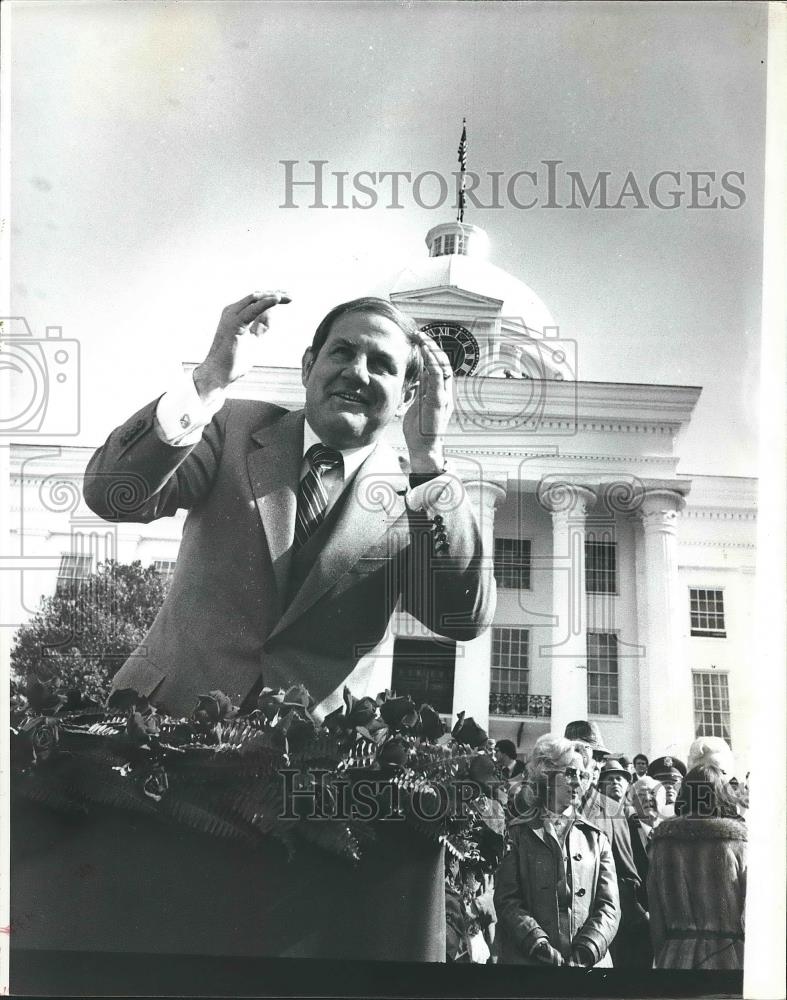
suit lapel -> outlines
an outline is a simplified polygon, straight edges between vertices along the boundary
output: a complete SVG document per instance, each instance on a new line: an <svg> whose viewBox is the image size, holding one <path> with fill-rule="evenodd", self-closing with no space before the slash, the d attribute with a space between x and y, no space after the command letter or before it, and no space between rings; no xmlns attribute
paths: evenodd
<svg viewBox="0 0 787 1000"><path fill-rule="evenodd" d="M340 499L342 507L335 522L303 583L271 633L272 637L290 625L323 596L385 533L404 511L403 493L407 485L404 476L397 471L398 463L395 455L387 445L380 443L360 468L347 489L347 496ZM294 532L294 506L290 542Z"/></svg>
<svg viewBox="0 0 787 1000"><path fill-rule="evenodd" d="M251 437L259 447L247 456L247 468L254 497L269 547L275 579L279 614L283 607L287 586L296 518L297 494L303 447L303 411L286 414L279 420L255 432Z"/></svg>

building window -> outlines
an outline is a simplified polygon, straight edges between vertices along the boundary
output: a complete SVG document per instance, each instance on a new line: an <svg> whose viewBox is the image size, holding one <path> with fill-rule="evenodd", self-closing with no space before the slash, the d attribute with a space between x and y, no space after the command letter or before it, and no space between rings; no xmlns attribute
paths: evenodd
<svg viewBox="0 0 787 1000"><path fill-rule="evenodd" d="M690 593L690 613L691 625L690 632L691 636L699 636L725 638L726 634L724 615L723 590L697 589L691 588Z"/></svg>
<svg viewBox="0 0 787 1000"><path fill-rule="evenodd" d="M443 255L451 255L455 253L455 235L452 234L448 234L443 237Z"/></svg>
<svg viewBox="0 0 787 1000"><path fill-rule="evenodd" d="M695 725L695 736L721 736L731 747L728 678L726 674L715 671L693 671L693 682Z"/></svg>
<svg viewBox="0 0 787 1000"><path fill-rule="evenodd" d="M616 554L616 543L604 541L585 540L585 570L586 592L590 594L617 594Z"/></svg>
<svg viewBox="0 0 787 1000"><path fill-rule="evenodd" d="M494 572L498 587L506 589L530 589L531 542L527 540L504 538L495 538L494 543Z"/></svg>
<svg viewBox="0 0 787 1000"><path fill-rule="evenodd" d="M432 256L437 256L441 255L442 247L442 238L443 237L439 236L434 239L432 250Z"/></svg>
<svg viewBox="0 0 787 1000"><path fill-rule="evenodd" d="M590 632L587 635L587 664L588 712L592 715L619 715L619 707L618 639L616 633Z"/></svg>
<svg viewBox="0 0 787 1000"><path fill-rule="evenodd" d="M72 590L83 580L89 576L92 566L92 557L88 555L79 555L64 553L61 558L56 587L58 593L66 592Z"/></svg>
<svg viewBox="0 0 787 1000"><path fill-rule="evenodd" d="M529 682L529 630L511 627L493 627L492 634L491 677L491 690L496 693L528 695Z"/></svg>
<svg viewBox="0 0 787 1000"><path fill-rule="evenodd" d="M159 559L153 561L153 568L161 577L164 583L169 583L170 582L174 573L176 562L176 560L170 559Z"/></svg>
<svg viewBox="0 0 787 1000"><path fill-rule="evenodd" d="M410 695L417 706L427 703L440 713L453 714L453 699L456 644L449 640L395 638L391 688L399 696Z"/></svg>

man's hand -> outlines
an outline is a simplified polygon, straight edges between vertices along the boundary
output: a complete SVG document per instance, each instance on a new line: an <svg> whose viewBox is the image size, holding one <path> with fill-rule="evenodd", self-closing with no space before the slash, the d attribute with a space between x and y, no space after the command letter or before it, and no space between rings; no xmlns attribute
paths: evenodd
<svg viewBox="0 0 787 1000"><path fill-rule="evenodd" d="M420 333L419 338L424 365L424 370L415 400L403 417L403 431L409 454L411 472L424 474L441 472L444 466L445 458L443 450L444 439L454 407L453 390L453 373L449 359L430 336Z"/></svg>
<svg viewBox="0 0 787 1000"><path fill-rule="evenodd" d="M256 361L259 339L268 329L268 312L274 305L290 303L291 299L285 292L255 292L224 308L210 349L204 361L194 370L194 383L202 400L207 402L214 391L224 389L251 369Z"/></svg>

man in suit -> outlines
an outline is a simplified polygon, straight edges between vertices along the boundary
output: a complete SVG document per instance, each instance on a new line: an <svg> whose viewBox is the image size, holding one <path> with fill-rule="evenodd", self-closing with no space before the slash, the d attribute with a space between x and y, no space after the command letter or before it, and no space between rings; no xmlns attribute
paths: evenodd
<svg viewBox="0 0 787 1000"><path fill-rule="evenodd" d="M199 695L220 688L237 705L255 706L259 688L304 684L315 700L317 718L339 706L345 682L356 696L375 695L390 677L390 657L372 655L387 633L397 604L440 636L471 640L487 627L494 613L494 582L483 566L482 536L465 487L445 463L444 441L453 407L453 373L446 355L389 301L367 298L339 305L323 319L301 361L306 408L295 413L265 402L226 399L226 387L250 369L273 306L290 301L283 293L253 293L224 309L208 356L192 375L118 427L89 462L83 491L90 508L108 520L146 522L188 509L180 552L169 593L145 640L115 675L114 688L133 688L173 715L189 715ZM304 845L282 885L283 850L273 841L238 859L262 891L240 893L237 927L254 929L253 953L326 958L374 958L432 962L446 959L442 846L383 822L355 873ZM408 476L382 437L400 419L410 467ZM195 901L194 935L210 949L211 926ZM159 849L146 841L138 848L147 865L158 863ZM112 947L122 951L122 928L113 935Z"/></svg>
<svg viewBox="0 0 787 1000"><path fill-rule="evenodd" d="M515 778L523 774L525 770L524 763L517 759L516 748L513 742L507 739L501 739L495 745L495 759L501 771L503 777L507 780Z"/></svg>
<svg viewBox="0 0 787 1000"><path fill-rule="evenodd" d="M580 811L588 821L606 834L611 844L618 886L620 905L620 922L618 931L610 949L614 965L625 967L629 965L628 942L632 937L640 934L647 916L638 899L640 880L633 857L628 824L620 804L601 792L597 784L603 769L602 762L610 756L610 751L606 748L598 724L588 720L577 720L567 724L565 732L566 738L586 743L592 752L596 768L582 800Z"/></svg>
<svg viewBox="0 0 787 1000"><path fill-rule="evenodd" d="M382 685L371 653L386 634L396 603L439 635L457 640L472 639L488 626L494 612L494 584L482 568L482 546L478 523L463 485L445 463L444 440L453 407L453 374L447 356L386 299L359 299L334 308L323 320L301 362L306 408L295 413L265 402L226 399L226 388L253 366L258 339L268 328L270 310L290 297L277 293L253 293L224 309L210 351L192 376L119 426L89 461L83 491L90 509L109 520L146 522L188 509L181 548L169 594L146 639L115 675L114 688L133 688L172 714L188 715L200 694L219 688L237 704L252 705L260 686L283 687L302 682L316 700L318 716L338 707L345 682L357 696L376 693ZM409 458L409 482L383 437L388 426L400 419Z"/></svg>
<svg viewBox="0 0 787 1000"><path fill-rule="evenodd" d="M642 908L649 913L649 906L647 888L650 844L653 833L664 817L666 798L664 786L657 780L647 775L639 778L632 786L630 794L635 813L628 818L632 851L641 883L636 895ZM644 931L632 936L630 942L630 965L642 968L652 968L653 954L649 926L645 926Z"/></svg>

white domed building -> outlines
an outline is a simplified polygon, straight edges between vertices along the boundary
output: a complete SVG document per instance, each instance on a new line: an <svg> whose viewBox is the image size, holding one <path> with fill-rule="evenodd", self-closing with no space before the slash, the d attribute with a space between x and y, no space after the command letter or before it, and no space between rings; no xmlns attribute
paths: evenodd
<svg viewBox="0 0 787 1000"><path fill-rule="evenodd" d="M497 738L511 738L522 753L543 733L562 730L571 719L595 719L608 748L617 753L685 756L695 734L719 735L731 742L742 774L747 770L750 664L747 660L753 613L756 480L689 475L680 469L677 445L702 391L697 387L578 381L573 344L562 339L548 307L526 284L488 261L488 236L476 226L453 221L431 228L426 237L428 252L400 270L390 283L390 298L446 349L455 370L456 408L449 433L448 454L466 483L488 543L490 573L497 579L497 610L489 631L470 643L454 643L434 637L405 615L395 616L390 636L366 658L364 684L373 691L387 686L429 702L448 717L463 709ZM12 486L29 562L18 613L31 614L39 596L108 554L125 561L140 559L168 572L176 556L183 516L146 525L102 525L100 533L88 511L82 528L77 488L73 506L55 510L46 497L58 479L80 477L92 448L44 449L19 445L12 448ZM269 400L294 409L304 402L299 369L260 367L231 388L234 395ZM401 433L392 433L392 443L406 457Z"/></svg>

